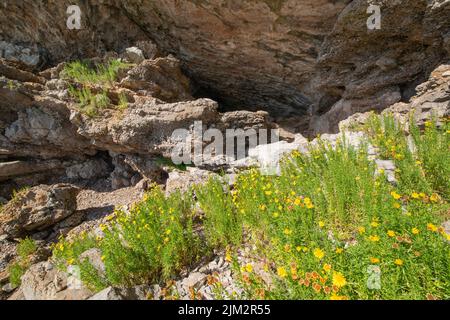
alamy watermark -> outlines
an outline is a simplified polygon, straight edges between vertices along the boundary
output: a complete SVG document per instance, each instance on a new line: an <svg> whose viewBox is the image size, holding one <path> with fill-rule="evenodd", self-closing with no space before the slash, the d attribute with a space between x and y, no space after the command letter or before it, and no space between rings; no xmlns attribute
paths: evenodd
<svg viewBox="0 0 450 320"><path fill-rule="evenodd" d="M381 290L381 270L379 266L375 265L369 265L367 269L368 277L367 284L367 288L371 290Z"/></svg>
<svg viewBox="0 0 450 320"><path fill-rule="evenodd" d="M77 30L81 29L81 10L79 6L77 5L71 5L67 8L66 12L69 16L66 22L66 25L69 30L72 30L77 29Z"/></svg>

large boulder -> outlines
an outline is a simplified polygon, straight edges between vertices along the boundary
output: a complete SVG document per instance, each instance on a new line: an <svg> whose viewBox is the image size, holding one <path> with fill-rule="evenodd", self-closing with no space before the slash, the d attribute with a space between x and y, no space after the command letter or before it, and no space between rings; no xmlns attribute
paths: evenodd
<svg viewBox="0 0 450 320"><path fill-rule="evenodd" d="M22 293L25 300L84 300L90 297L93 293L82 285L80 281L76 278L76 274L72 275L58 270L52 263L47 261L32 265L22 277L22 283L19 289Z"/></svg>
<svg viewBox="0 0 450 320"><path fill-rule="evenodd" d="M76 209L76 199L79 189L71 185L65 184L51 185L53 186L41 185L18 193L8 204L4 206L0 214L0 234L6 234L11 238L23 237L34 232L44 230L54 225L58 222L68 217L74 213Z"/></svg>

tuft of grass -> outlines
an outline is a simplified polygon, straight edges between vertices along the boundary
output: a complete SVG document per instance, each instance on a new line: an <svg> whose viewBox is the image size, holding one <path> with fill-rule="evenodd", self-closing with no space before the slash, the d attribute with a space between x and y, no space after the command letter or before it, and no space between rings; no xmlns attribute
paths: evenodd
<svg viewBox="0 0 450 320"><path fill-rule="evenodd" d="M127 97L124 93L120 93L119 96L119 102L117 106L117 108L119 111L123 111L127 109L129 103Z"/></svg>
<svg viewBox="0 0 450 320"><path fill-rule="evenodd" d="M26 270L26 268L19 263L14 263L10 265L8 269L9 273L9 280L13 288L18 288L21 284L21 277L25 274Z"/></svg>
<svg viewBox="0 0 450 320"><path fill-rule="evenodd" d="M21 286L21 278L29 267L30 265L30 257L35 253L37 249L37 245L33 239L27 237L27 238L21 240L17 246L17 251L18 259L8 267L9 275L9 280L11 284L14 288Z"/></svg>
<svg viewBox="0 0 450 320"><path fill-rule="evenodd" d="M107 108L110 103L106 90L100 93L94 94L89 88L75 89L72 85L69 89L70 94L78 101L80 110L85 114L90 117L94 117L98 115L98 111Z"/></svg>
<svg viewBox="0 0 450 320"><path fill-rule="evenodd" d="M109 63L96 65L92 67L86 62L80 61L76 61L66 64L60 75L64 78L72 80L83 85L109 85L113 84L117 77L118 73L121 69L129 68L133 64L128 64L123 62L119 60L112 60L108 62Z"/></svg>

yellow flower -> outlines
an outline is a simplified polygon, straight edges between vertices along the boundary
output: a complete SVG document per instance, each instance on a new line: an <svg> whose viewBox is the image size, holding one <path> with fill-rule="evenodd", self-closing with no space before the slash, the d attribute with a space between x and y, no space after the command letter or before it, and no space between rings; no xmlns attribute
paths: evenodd
<svg viewBox="0 0 450 320"><path fill-rule="evenodd" d="M375 228L379 226L379 223L375 221L374 220L371 224L371 226Z"/></svg>
<svg viewBox="0 0 450 320"><path fill-rule="evenodd" d="M316 258L320 260L321 259L323 258L325 254L324 251L319 248L317 248L313 250L313 253Z"/></svg>
<svg viewBox="0 0 450 320"><path fill-rule="evenodd" d="M388 232L387 230L387 235L390 237L395 237L396 234L395 233L393 230L389 230Z"/></svg>
<svg viewBox="0 0 450 320"><path fill-rule="evenodd" d="M104 254L102 257L101 255L101 260L104 261L106 260L106 256Z"/></svg>
<svg viewBox="0 0 450 320"><path fill-rule="evenodd" d="M371 257L370 260L370 262L376 264L380 262L380 259L378 258Z"/></svg>
<svg viewBox="0 0 450 320"><path fill-rule="evenodd" d="M170 235L171 234L171 230L169 229L167 229L165 233L167 234L165 235Z"/></svg>
<svg viewBox="0 0 450 320"><path fill-rule="evenodd" d="M339 296L334 293L333 293L330 298L330 300L347 300L349 299L345 296Z"/></svg>
<svg viewBox="0 0 450 320"><path fill-rule="evenodd" d="M230 262L232 262L232 257L230 253L231 252L226 252L225 261Z"/></svg>
<svg viewBox="0 0 450 320"><path fill-rule="evenodd" d="M396 200L400 199L401 197L401 195L394 191L392 191L391 194L392 197Z"/></svg>
<svg viewBox="0 0 450 320"><path fill-rule="evenodd" d="M439 229L433 224L431 223L428 223L427 225L427 229L430 231L435 232Z"/></svg>
<svg viewBox="0 0 450 320"><path fill-rule="evenodd" d="M318 221L320 222L318 223L320 228L323 228L325 225L326 224L322 221Z"/></svg>
<svg viewBox="0 0 450 320"><path fill-rule="evenodd" d="M343 250L342 248L338 248L334 251L338 254L340 254L344 251Z"/></svg>
<svg viewBox="0 0 450 320"><path fill-rule="evenodd" d="M314 206L310 198L306 197L304 200L305 204L308 209L310 209L314 208Z"/></svg>
<svg viewBox="0 0 450 320"><path fill-rule="evenodd" d="M278 212L274 212L273 215L274 218L278 218L280 214Z"/></svg>
<svg viewBox="0 0 450 320"><path fill-rule="evenodd" d="M399 259L396 259L394 262L396 265L401 266L403 265L403 260Z"/></svg>
<svg viewBox="0 0 450 320"><path fill-rule="evenodd" d="M286 235L291 235L292 234L292 230L288 229L290 228L285 228L287 229L284 229L283 233Z"/></svg>
<svg viewBox="0 0 450 320"><path fill-rule="evenodd" d="M420 232L418 228L414 227L415 228L411 228L413 229L411 230L414 235L420 234L418 233Z"/></svg>
<svg viewBox="0 0 450 320"><path fill-rule="evenodd" d="M249 262L245 267L245 271L249 273L251 273L253 271L253 267Z"/></svg>
<svg viewBox="0 0 450 320"><path fill-rule="evenodd" d="M289 252L287 253L291 252L291 246L288 244L287 243L284 247L285 252Z"/></svg>
<svg viewBox="0 0 450 320"><path fill-rule="evenodd" d="M440 196L435 193L433 193L430 197L430 201L433 202L438 202L440 198L438 197Z"/></svg>
<svg viewBox="0 0 450 320"><path fill-rule="evenodd" d="M422 162L418 160L415 162L417 165L421 165L422 163Z"/></svg>
<svg viewBox="0 0 450 320"><path fill-rule="evenodd" d="M76 261L72 258L68 260L67 263L69 265L71 265Z"/></svg>
<svg viewBox="0 0 450 320"><path fill-rule="evenodd" d="M334 272L333 275L332 281L333 285L339 288L341 288L345 286L347 282L346 279L342 273L338 272Z"/></svg>
<svg viewBox="0 0 450 320"><path fill-rule="evenodd" d="M358 231L360 234L364 234L366 230L364 227L360 227L359 226Z"/></svg>
<svg viewBox="0 0 450 320"><path fill-rule="evenodd" d="M411 196L412 196L413 199L419 199L420 197L420 196L417 192L413 192Z"/></svg>
<svg viewBox="0 0 450 320"><path fill-rule="evenodd" d="M401 204L397 202L393 204L393 206L396 210L397 209L401 208Z"/></svg>
<svg viewBox="0 0 450 320"><path fill-rule="evenodd" d="M333 267L329 264L324 264L323 269L325 272L329 272L332 268Z"/></svg>
<svg viewBox="0 0 450 320"><path fill-rule="evenodd" d="M297 246L296 249L296 251L300 252L301 250L302 252L302 247L301 246Z"/></svg>
<svg viewBox="0 0 450 320"><path fill-rule="evenodd" d="M371 235L370 237L369 235L369 240L373 242L378 242L380 240L379 236L375 235Z"/></svg>
<svg viewBox="0 0 450 320"><path fill-rule="evenodd" d="M296 198L294 202L295 205L298 206L301 204L301 199L300 198Z"/></svg>
<svg viewBox="0 0 450 320"><path fill-rule="evenodd" d="M268 196L272 195L272 191L265 191L265 194Z"/></svg>
<svg viewBox="0 0 450 320"><path fill-rule="evenodd" d="M284 278L287 276L287 272L285 268L283 267L278 267L277 269L277 273L279 277Z"/></svg>

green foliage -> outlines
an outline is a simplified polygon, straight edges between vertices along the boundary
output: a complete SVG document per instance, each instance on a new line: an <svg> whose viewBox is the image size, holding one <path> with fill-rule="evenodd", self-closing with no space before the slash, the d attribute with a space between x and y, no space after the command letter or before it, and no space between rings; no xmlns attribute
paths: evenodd
<svg viewBox="0 0 450 320"><path fill-rule="evenodd" d="M165 166L170 167L177 170L182 171L186 171L188 166L185 164L180 164L178 165L173 163L171 159L166 158L162 157L158 157L155 161L159 166Z"/></svg>
<svg viewBox="0 0 450 320"><path fill-rule="evenodd" d="M111 102L108 96L108 92L107 88L116 81L118 72L123 69L133 65L124 63L119 60L112 60L107 63L96 65L92 67L85 62L77 61L67 64L61 73L62 77L69 79L77 83L77 86L69 85L69 91L72 97L78 102L80 110L88 116L93 117L97 116L100 110L104 109L110 106ZM119 97L119 103L117 108L122 111L126 109L128 105L127 97L122 93ZM101 86L101 91L91 88Z"/></svg>
<svg viewBox="0 0 450 320"><path fill-rule="evenodd" d="M61 74L63 78L67 78L81 84L86 85L110 85L116 80L119 70L133 66L130 64L124 63L119 60L112 60L108 62L109 63L96 65L92 67L86 62L79 61L75 61L71 63L66 64Z"/></svg>
<svg viewBox="0 0 450 320"><path fill-rule="evenodd" d="M159 282L173 279L182 270L190 268L214 250L226 248L226 260L233 263L236 281L240 282L244 291L242 296L232 298L269 299L450 299L450 237L440 225L449 218L448 189L449 185L448 122L439 127L428 122L424 130L411 126L413 149L405 134L406 130L391 117L374 119L367 129L369 143L377 146L385 159L395 159L398 183L394 186L388 183L383 175L367 157L367 147L362 146L357 150L347 145L345 138L334 148L323 142L311 149L309 154L294 152L283 161L281 176L264 176L256 168L240 174L232 191L218 178L213 178L203 185L196 186L193 191L166 196L160 188L155 188L128 212L118 211L109 226L102 226L104 237L97 239L88 238L69 244L63 239L54 247L54 255L62 264L85 263L77 260L80 254L88 248L96 247L101 250L107 273L101 276L89 265L83 265L84 281L97 290L108 285L128 285ZM242 242L255 249L253 258L264 264L265 280L250 265L240 266L236 256ZM381 272L378 289L367 286L376 272ZM226 296L217 284L216 289L222 296ZM195 204L195 196L201 211Z"/></svg>
<svg viewBox="0 0 450 320"><path fill-rule="evenodd" d="M99 110L107 108L109 106L110 102L106 91L95 94L88 88L83 88L79 90L73 87L69 87L69 91L72 97L78 100L80 110L88 116L93 117L97 116Z"/></svg>
<svg viewBox="0 0 450 320"><path fill-rule="evenodd" d="M120 211L111 227L105 229L105 237L98 243L105 258L106 274L107 281L112 284L130 284L142 283L146 281L155 281L166 280L172 277L184 267L189 265L201 255L203 251L199 238L193 231L193 225L192 198L184 197L178 192L174 193L167 197L159 187L155 187L146 196L143 202L138 204L132 209L130 215Z"/></svg>
<svg viewBox="0 0 450 320"><path fill-rule="evenodd" d="M21 282L21 278L26 271L30 265L30 257L36 252L37 248L36 243L32 239L27 237L27 238L21 240L17 246L17 249L16 249L18 257L15 262L9 265L8 269L9 273L9 280L12 286L16 287L20 286Z"/></svg>
<svg viewBox="0 0 450 320"><path fill-rule="evenodd" d="M124 93L120 93L119 96L119 102L117 108L119 111L123 111L127 109L128 107L128 102L129 104L127 97Z"/></svg>
<svg viewBox="0 0 450 320"><path fill-rule="evenodd" d="M217 178L211 178L206 185L196 187L195 192L201 208L205 215L203 223L207 240L210 245L214 248L222 248L231 245L238 245L242 239L242 230L240 216L233 207L232 198L229 188L223 184L223 182Z"/></svg>
<svg viewBox="0 0 450 320"><path fill-rule="evenodd" d="M19 257L22 261L26 260L28 257L36 252L37 248L36 244L34 240L28 237L20 241L17 247L17 253Z"/></svg>
<svg viewBox="0 0 450 320"><path fill-rule="evenodd" d="M9 280L13 288L19 287L21 284L21 278L24 274L26 272L26 268L19 263L15 263L11 264L8 269L9 273Z"/></svg>

